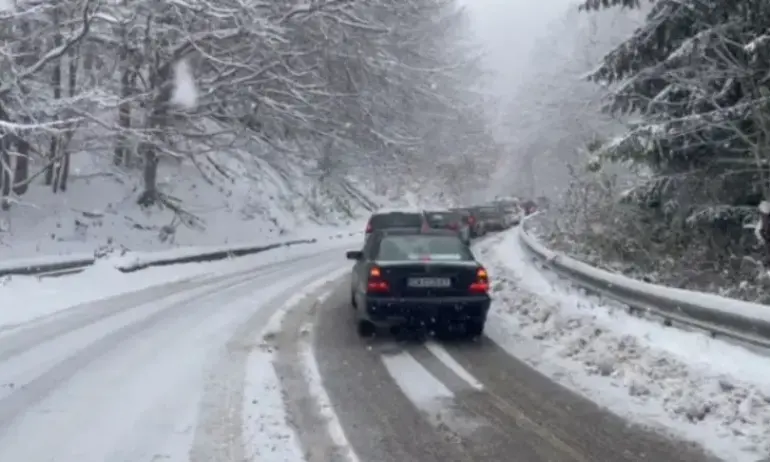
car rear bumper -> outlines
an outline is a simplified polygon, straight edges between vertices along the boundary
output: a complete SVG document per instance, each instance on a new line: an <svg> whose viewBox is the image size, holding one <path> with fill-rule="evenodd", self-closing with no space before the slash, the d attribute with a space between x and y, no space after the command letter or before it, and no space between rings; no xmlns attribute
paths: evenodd
<svg viewBox="0 0 770 462"><path fill-rule="evenodd" d="M475 296L473 297L457 297L436 299L426 298L394 298L366 297L365 302L365 318L379 327L389 327L407 324L428 325L443 325L464 322L485 322L492 300L487 296Z"/></svg>

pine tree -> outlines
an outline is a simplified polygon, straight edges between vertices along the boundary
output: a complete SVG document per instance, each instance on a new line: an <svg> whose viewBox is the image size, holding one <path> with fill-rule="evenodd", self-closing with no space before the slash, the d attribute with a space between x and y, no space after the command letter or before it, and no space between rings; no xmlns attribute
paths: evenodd
<svg viewBox="0 0 770 462"><path fill-rule="evenodd" d="M604 147L603 155L616 160L629 160L649 166L655 174L654 178L636 190L634 196L650 205L664 205L666 210L693 223L741 220L768 191L767 169L770 128L767 84L770 79L769 47L770 37L764 34L770 26L770 3L759 0L661 0L655 2L644 23L630 38L604 57L600 66L591 74L590 80L611 87L605 108L609 112L635 115L639 121L627 135ZM588 10L614 6L639 7L637 0L589 0L582 6Z"/></svg>

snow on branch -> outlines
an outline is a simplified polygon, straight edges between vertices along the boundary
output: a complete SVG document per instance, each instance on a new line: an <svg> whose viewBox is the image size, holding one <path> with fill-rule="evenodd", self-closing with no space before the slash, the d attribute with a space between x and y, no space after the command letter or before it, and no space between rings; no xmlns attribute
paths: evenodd
<svg viewBox="0 0 770 462"><path fill-rule="evenodd" d="M227 172L234 159L257 172L266 163L277 170L290 171L289 162L297 161L308 171L323 171L326 179L357 173L380 183L385 177L441 183L435 164L442 163L442 172L455 172L483 147L493 145L476 91L480 71L478 50L468 47L465 15L450 2L425 0L403 2L336 0L292 2L225 0L187 0L122 2L83 0L73 3L41 3L25 10L0 13L13 26L3 59L9 76L0 82L0 98L5 105L0 130L17 135L8 152L29 152L24 159L44 169L46 181L54 190L66 180L70 156L98 153L111 157L109 164L131 176L144 169L141 205L163 204L164 193L156 182L158 165L167 157L200 165L203 158L216 164L216 171ZM455 147L456 155L446 156L446 145ZM10 164L20 178L28 174Z"/></svg>
<svg viewBox="0 0 770 462"><path fill-rule="evenodd" d="M51 62L61 57L85 38L89 32L91 21L91 8L94 0L86 0L81 12L82 24L79 30L63 41L64 43L46 52L45 55L32 65L14 74L10 82L0 85L0 97L4 96L16 85L20 82L39 72L44 67Z"/></svg>

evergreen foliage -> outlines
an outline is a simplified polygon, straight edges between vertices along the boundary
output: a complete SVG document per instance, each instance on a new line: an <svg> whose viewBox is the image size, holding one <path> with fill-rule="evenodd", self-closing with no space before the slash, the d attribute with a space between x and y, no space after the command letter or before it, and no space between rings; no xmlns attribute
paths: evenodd
<svg viewBox="0 0 770 462"><path fill-rule="evenodd" d="M605 158L632 162L650 167L655 174L631 194L649 205L664 206L672 215L684 216L692 223L711 223L722 220L741 221L768 191L767 169L770 128L769 111L770 51L770 3L758 0L661 0L655 2L646 19L646 24L606 56L588 78L611 89L604 108L613 114L633 114L639 120L626 135L605 146L602 153ZM600 1L590 0L583 5L588 10L613 6L638 7L638 2L624 0Z"/></svg>

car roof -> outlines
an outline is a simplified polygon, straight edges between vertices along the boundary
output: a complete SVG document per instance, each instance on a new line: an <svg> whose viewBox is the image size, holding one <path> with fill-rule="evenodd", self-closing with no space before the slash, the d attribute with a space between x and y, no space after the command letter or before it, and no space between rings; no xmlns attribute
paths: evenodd
<svg viewBox="0 0 770 462"><path fill-rule="evenodd" d="M414 227L415 228L401 227L397 228L389 228L375 231L382 236L393 235L424 235L447 236L457 236L456 232L450 230L436 229L426 229Z"/></svg>
<svg viewBox="0 0 770 462"><path fill-rule="evenodd" d="M376 215L399 214L421 214L424 212L420 209L410 209L412 208L396 209L383 208L373 212L372 216Z"/></svg>
<svg viewBox="0 0 770 462"><path fill-rule="evenodd" d="M438 209L440 210L427 210L426 209L425 214L455 214L459 212L458 210L442 209Z"/></svg>

